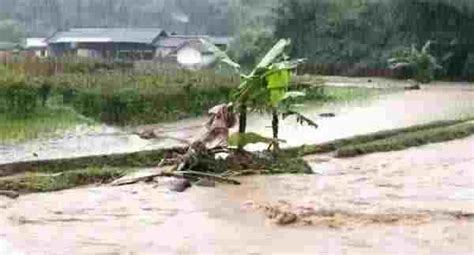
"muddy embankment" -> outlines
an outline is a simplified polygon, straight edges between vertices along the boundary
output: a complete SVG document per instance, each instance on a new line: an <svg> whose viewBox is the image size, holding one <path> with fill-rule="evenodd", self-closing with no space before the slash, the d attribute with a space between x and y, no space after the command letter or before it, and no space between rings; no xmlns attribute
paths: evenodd
<svg viewBox="0 0 474 255"><path fill-rule="evenodd" d="M220 185L216 188L193 187L182 193L171 192L166 187L164 180L152 185L140 183L135 185L118 187L87 187L59 192L24 195L15 200L0 197L0 248L12 253L16 251L27 254L196 254L375 254L470 254L474 250L474 136L465 139L413 148L404 151L373 154L356 158L340 159L324 156L308 156L316 175L287 175L242 177L240 186ZM295 214L296 219L284 222L280 213Z"/></svg>

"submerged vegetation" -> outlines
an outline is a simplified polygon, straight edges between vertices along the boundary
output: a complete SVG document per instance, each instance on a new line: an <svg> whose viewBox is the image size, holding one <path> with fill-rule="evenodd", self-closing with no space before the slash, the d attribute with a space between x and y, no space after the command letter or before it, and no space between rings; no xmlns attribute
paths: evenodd
<svg viewBox="0 0 474 255"><path fill-rule="evenodd" d="M412 147L423 145L430 143L447 141L466 137L474 134L474 124L471 119L465 119L442 121L438 121L409 127L383 131L341 139L321 144L313 145L305 145L299 148L287 150L290 155L304 155L328 153L334 152L337 157L350 157L377 152L400 150Z"/></svg>
<svg viewBox="0 0 474 255"><path fill-rule="evenodd" d="M7 114L0 114L0 141L3 143L18 142L22 142L37 138L56 134L56 133L73 127L79 124L84 124L91 123L91 121L84 118L72 110L64 107L56 108L48 106L41 109L37 110L35 114L26 118L16 118Z"/></svg>
<svg viewBox="0 0 474 255"><path fill-rule="evenodd" d="M404 133L383 139L377 140L370 142L353 145L344 146L338 149L335 153L336 157L352 157L377 152L381 152L401 150L408 148L432 143L448 141L461 138L467 137L474 134L474 122L469 122L445 127L440 127L417 131L416 132Z"/></svg>
<svg viewBox="0 0 474 255"><path fill-rule="evenodd" d="M437 62L436 58L429 53L429 48L432 43L431 41L427 41L423 47L419 51L413 44L410 50L406 49L398 52L396 52L393 57L388 60L391 68L396 70L399 69L406 69L405 73L407 76L407 78L414 78L417 82L427 83L431 81L434 77L435 71L442 69L442 68Z"/></svg>
<svg viewBox="0 0 474 255"><path fill-rule="evenodd" d="M237 154L217 163L219 171L226 171L231 170L233 176L252 174L274 174L289 173L308 174L312 173L311 167L300 157L304 155L323 153L333 153L337 157L352 157L377 152L400 150L415 146L467 137L474 134L474 122L470 119L463 120L439 121L426 124L368 134L317 145L309 145L292 149L285 149L276 154L272 153L253 154L249 153ZM83 185L107 183L138 168L155 166L157 162L175 153L184 153L183 149L172 149L141 152L126 154L68 159L53 160L45 162L32 162L16 163L0 166L0 176L6 176L0 178L0 190L13 190L23 192L41 192L65 189ZM195 171L209 172L209 169L199 169L208 165L204 164L201 166L197 164ZM258 135L254 135L251 142L265 142ZM8 176L14 173L18 175Z"/></svg>
<svg viewBox="0 0 474 255"><path fill-rule="evenodd" d="M55 174L34 173L30 172L26 174L0 178L0 190L11 190L21 192L45 192L62 190L90 184L100 184L109 182L122 176L126 173L130 171L130 169L111 168L89 168L78 170L63 172Z"/></svg>
<svg viewBox="0 0 474 255"><path fill-rule="evenodd" d="M184 70L177 70L160 74L137 74L115 70L116 69L82 73L83 68L76 67L65 73L60 73L52 76L27 74L20 69L13 69L0 68L0 142L19 142L50 134L80 124L104 123L121 126L146 124L171 121L202 115L212 106L232 100L232 93L238 86L240 79L234 75L224 74L217 74L210 70L195 72ZM300 79L296 76L288 90L292 91L296 89L306 93L296 102L321 102L347 100L366 97L373 92L362 88L338 88L324 87L324 80L315 79L300 88Z"/></svg>

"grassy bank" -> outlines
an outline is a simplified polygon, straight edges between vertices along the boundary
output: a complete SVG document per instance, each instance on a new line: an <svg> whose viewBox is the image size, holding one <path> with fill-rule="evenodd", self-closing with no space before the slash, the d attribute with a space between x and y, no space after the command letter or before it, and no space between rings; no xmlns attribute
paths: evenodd
<svg viewBox="0 0 474 255"><path fill-rule="evenodd" d="M319 144L309 145L305 145L294 148L288 148L283 150L284 156L295 157L299 157L307 155L317 154L334 153L336 157L350 157L372 153L399 150L431 143L447 141L466 137L474 134L474 118L464 118L466 119L437 121L425 124L417 125L409 127L381 131L364 135L360 135ZM243 144L258 143L269 143L272 139L263 137L254 133L247 133L243 138ZM229 141L229 145L236 146L237 144L238 133L230 135Z"/></svg>
<svg viewBox="0 0 474 255"><path fill-rule="evenodd" d="M57 173L79 169L90 168L119 167L139 168L140 167L154 167L167 155L174 153L179 153L181 154L185 152L183 148L175 148L177 149L144 151L132 153L106 155L83 157L68 159L47 160L43 161L23 162L19 162L10 164L0 165L0 176L6 176L24 172L43 173Z"/></svg>
<svg viewBox="0 0 474 255"><path fill-rule="evenodd" d="M288 150L289 153L294 154L306 155L327 153L336 151L344 147L348 147L373 142L379 140L389 139L390 137L417 132L430 131L428 130L439 128L444 128L463 123L471 119L461 119L459 120L455 120L437 121L425 124L417 125L409 127L382 131L377 132L365 135L360 135L343 139L339 139L325 143L313 145L306 145L293 149Z"/></svg>
<svg viewBox="0 0 474 255"><path fill-rule="evenodd" d="M20 72L0 68L0 132L0 139L1 143L20 142L49 134L82 123L86 119L94 122L122 126L147 124L168 121L175 121L185 118L199 116L206 113L209 108L220 103L228 102L232 92L239 82L238 77L219 74L209 71L192 72L184 70L176 70L159 74L135 74L115 71L103 72L77 72L63 73L52 76L31 76ZM319 80L302 86L307 95L301 102L321 103L365 99L380 92L374 90L359 88L345 88L323 87L325 81ZM296 76L294 83L295 87L301 86Z"/></svg>
<svg viewBox="0 0 474 255"><path fill-rule="evenodd" d="M338 157L352 157L377 152L382 152L402 150L412 147L433 143L448 141L467 137L474 134L474 122L468 122L445 127L440 127L406 133L402 133L390 137L369 142L351 145L343 146L336 151L335 156Z"/></svg>
<svg viewBox="0 0 474 255"><path fill-rule="evenodd" d="M236 87L238 83L237 77L216 74L208 71L196 72L191 72L183 70L172 73L156 75L150 74L136 74L115 72L105 73L89 73L61 74L54 76L39 76L35 77L3 70L0 75L0 113L7 113L15 117L28 117L35 114L37 110L43 108L51 99L60 98L61 105L69 106L79 113L98 122L116 125L130 125L155 123L163 121L171 121L202 114L211 106L228 101L232 89Z"/></svg>
<svg viewBox="0 0 474 255"><path fill-rule="evenodd" d="M391 130L339 140L319 145L307 146L290 150L285 150L277 157L265 157L259 156L253 159L249 155L237 158L229 157L223 170L232 169L236 175L261 173L270 174L295 173L297 174L310 173L310 167L301 159L302 155L333 152L336 157L352 157L370 153L399 150L430 143L447 141L466 137L474 134L474 121L454 120L452 121L442 121L400 129ZM17 163L0 166L0 176L8 176L0 178L0 190L12 190L24 192L39 192L60 190L84 185L109 182L136 168L153 167L165 156L176 153L184 153L182 147L170 150L161 150L103 156L85 157L81 158ZM205 172L210 169L201 169L197 166L197 170ZM252 168L258 171L247 171Z"/></svg>
<svg viewBox="0 0 474 255"><path fill-rule="evenodd" d="M109 182L122 176L126 173L131 171L130 169L116 168L87 168L85 169L70 171L54 174L28 173L21 175L0 178L0 190L9 190L27 193L30 192L44 192L55 191L72 188L79 186L94 184L101 184Z"/></svg>
<svg viewBox="0 0 474 255"><path fill-rule="evenodd" d="M102 184L107 183L137 169L156 166L159 161L168 153L172 153L171 149L168 151L155 151L109 156L81 158L75 159L54 160L42 162L9 164L9 168L5 166L0 166L0 190L5 190L22 192L26 193L33 192L43 192L54 191L92 184ZM232 155L223 161L216 161L212 164L205 160L193 167L193 171L208 172L216 174L221 174L230 170L232 176L236 176L259 173L272 174L281 174L285 173L300 174L307 174L312 173L308 164L301 158L288 157L285 155L274 157L269 153L266 158L247 153L242 154L237 153ZM254 172L248 169L256 169Z"/></svg>
<svg viewBox="0 0 474 255"><path fill-rule="evenodd" d="M8 114L0 114L0 143L5 144L21 142L46 136L53 135L63 130L66 130L79 124L90 123L73 110L66 108L45 107L45 108L40 109L32 116L21 118L17 118Z"/></svg>

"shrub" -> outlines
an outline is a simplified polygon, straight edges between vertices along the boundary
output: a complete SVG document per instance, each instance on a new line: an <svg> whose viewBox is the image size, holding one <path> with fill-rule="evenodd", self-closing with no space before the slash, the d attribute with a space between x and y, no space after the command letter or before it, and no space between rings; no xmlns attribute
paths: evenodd
<svg viewBox="0 0 474 255"><path fill-rule="evenodd" d="M38 94L39 92L35 83L30 81L24 76L5 69L0 69L0 111L13 117L18 118L23 118L33 114L37 106Z"/></svg>

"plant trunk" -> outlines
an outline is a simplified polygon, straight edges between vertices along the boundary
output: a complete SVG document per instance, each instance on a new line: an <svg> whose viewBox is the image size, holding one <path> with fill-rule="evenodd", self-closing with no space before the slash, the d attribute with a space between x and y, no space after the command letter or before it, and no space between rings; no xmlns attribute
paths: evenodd
<svg viewBox="0 0 474 255"><path fill-rule="evenodd" d="M278 137L279 127L279 120L277 111L274 108L272 111L272 122L273 140L273 147L274 151L278 151L279 149Z"/></svg>
<svg viewBox="0 0 474 255"><path fill-rule="evenodd" d="M247 108L245 104L241 104L239 108L239 131L238 146L238 150L243 150L243 146L242 142L243 140L242 138L246 131L247 112Z"/></svg>

